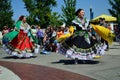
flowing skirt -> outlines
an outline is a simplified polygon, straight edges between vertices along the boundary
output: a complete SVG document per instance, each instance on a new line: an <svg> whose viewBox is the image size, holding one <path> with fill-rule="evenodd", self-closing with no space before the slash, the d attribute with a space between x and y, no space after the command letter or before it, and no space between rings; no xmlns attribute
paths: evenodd
<svg viewBox="0 0 120 80"><path fill-rule="evenodd" d="M14 31L8 33L4 35L2 40L3 44L9 43L8 42L13 40L18 34L18 31L14 30Z"/></svg>
<svg viewBox="0 0 120 80"><path fill-rule="evenodd" d="M35 49L34 44L31 42L29 38L27 33L26 33L22 30L20 30L19 34L11 41L5 45L4 46L5 51L10 54L14 56L21 57L29 57L33 56L34 53L38 53L33 51L35 51Z"/></svg>
<svg viewBox="0 0 120 80"><path fill-rule="evenodd" d="M102 45L102 44L97 42L96 40L92 38L87 31L78 31L80 32L76 32L71 36L64 41L59 44L58 49L58 53L62 54L69 58L76 59L76 58L82 60L90 60L94 58L96 57L94 56L100 56L104 54L104 50L106 49L106 45Z"/></svg>

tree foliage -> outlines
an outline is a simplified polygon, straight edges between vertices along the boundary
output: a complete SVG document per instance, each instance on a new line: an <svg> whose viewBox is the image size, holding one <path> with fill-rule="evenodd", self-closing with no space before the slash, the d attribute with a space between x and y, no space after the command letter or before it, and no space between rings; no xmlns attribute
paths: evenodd
<svg viewBox="0 0 120 80"><path fill-rule="evenodd" d="M11 0L0 0L0 29L1 31L4 25L5 27L5 25L11 28L12 27L13 27L14 22L12 18L13 15L13 11L11 5Z"/></svg>
<svg viewBox="0 0 120 80"><path fill-rule="evenodd" d="M62 5L62 10L63 12L62 17L63 23L64 21L67 25L71 25L72 21L75 17L76 4L76 0L64 0L64 5Z"/></svg>
<svg viewBox="0 0 120 80"><path fill-rule="evenodd" d="M57 14L53 13L54 16L53 16L52 15L52 7L56 6L57 4L55 0L23 0L24 4L25 2L25 7L29 13L31 15L28 16L28 20L30 23L31 24L37 24L42 26L40 27L44 27L43 28L47 26L48 25L52 24L54 22L50 19L52 18L53 19L53 17L54 17L54 19L56 19L60 16L57 16Z"/></svg>
<svg viewBox="0 0 120 80"><path fill-rule="evenodd" d="M50 24L53 26L60 26L62 24L62 20L59 18L61 17L57 12L53 12L50 17Z"/></svg>
<svg viewBox="0 0 120 80"><path fill-rule="evenodd" d="M117 21L120 25L120 0L109 0L109 2L112 7L112 9L108 9L109 13L113 16L117 17Z"/></svg>

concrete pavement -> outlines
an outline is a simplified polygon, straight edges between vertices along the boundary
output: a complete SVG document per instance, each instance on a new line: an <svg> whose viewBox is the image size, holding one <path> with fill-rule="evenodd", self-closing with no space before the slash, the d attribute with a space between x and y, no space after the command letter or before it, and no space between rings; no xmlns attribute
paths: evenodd
<svg viewBox="0 0 120 80"><path fill-rule="evenodd" d="M70 59L65 57L65 56L55 53L53 53L49 55L45 55L37 54L37 57L36 58L26 59L18 59L18 58L16 59L7 54L1 49L0 50L1 52L0 53L1 57L0 55L0 61L18 62L23 63L27 63L41 65L47 66L60 69L67 71L75 72L76 73L91 77L98 80L120 80L120 45L118 43L114 42L110 47L110 50L105 52L105 55L100 59L96 59L87 63L83 63L82 61L78 61L80 62L76 65L75 65L73 60Z"/></svg>
<svg viewBox="0 0 120 80"><path fill-rule="evenodd" d="M0 80L21 80L17 75L10 70L2 66L0 66Z"/></svg>

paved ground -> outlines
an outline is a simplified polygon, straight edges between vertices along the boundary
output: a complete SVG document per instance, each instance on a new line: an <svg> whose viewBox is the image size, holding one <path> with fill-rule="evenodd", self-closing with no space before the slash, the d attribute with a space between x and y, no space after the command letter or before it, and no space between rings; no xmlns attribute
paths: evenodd
<svg viewBox="0 0 120 80"><path fill-rule="evenodd" d="M18 75L17 75L13 72L7 68L2 66L0 66L0 80L21 80L19 76L18 78ZM0 63L1 63L1 62L0 61Z"/></svg>
<svg viewBox="0 0 120 80"><path fill-rule="evenodd" d="M6 67L11 70L20 77L21 80L93 80L93 79L86 76L81 75L76 73L71 72L58 69L48 67L44 66L29 64L14 62L10 62L0 61L0 65L4 66L5 67ZM12 79L15 80L17 79Z"/></svg>
<svg viewBox="0 0 120 80"><path fill-rule="evenodd" d="M41 65L50 67L60 69L66 71L70 71L70 73L72 72L80 74L79 77L81 74L92 78L93 78L97 80L120 80L120 45L117 43L112 43L114 44L110 46L110 50L105 52L107 53L100 59L96 59L92 61L86 62L88 63L83 63L82 61L78 61L80 62L76 65L75 66L74 61L59 54L55 53L53 53L49 55L43 55L39 54L35 56L38 56L30 59L20 59L12 57L4 52L1 48L0 51L1 51L0 53L1 57L0 55L0 61L14 62L25 63Z"/></svg>

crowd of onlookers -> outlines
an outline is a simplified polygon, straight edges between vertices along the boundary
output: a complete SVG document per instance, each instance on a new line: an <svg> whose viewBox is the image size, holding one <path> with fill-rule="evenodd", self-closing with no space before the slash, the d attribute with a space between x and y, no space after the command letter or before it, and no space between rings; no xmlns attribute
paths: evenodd
<svg viewBox="0 0 120 80"><path fill-rule="evenodd" d="M115 40L116 41L120 43L120 25L118 28L118 25L114 25L114 32L116 37Z"/></svg>
<svg viewBox="0 0 120 80"><path fill-rule="evenodd" d="M3 26L3 30L1 31L0 32L0 44L2 44L2 39L4 35L11 31L12 30L7 27L8 26Z"/></svg>

